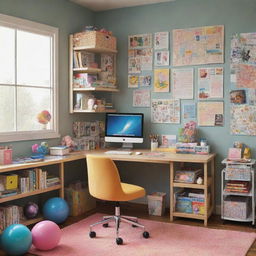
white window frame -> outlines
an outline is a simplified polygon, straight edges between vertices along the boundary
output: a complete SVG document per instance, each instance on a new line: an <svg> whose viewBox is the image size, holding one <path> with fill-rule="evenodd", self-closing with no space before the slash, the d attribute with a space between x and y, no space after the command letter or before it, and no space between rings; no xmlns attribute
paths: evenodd
<svg viewBox="0 0 256 256"><path fill-rule="evenodd" d="M25 31L35 33L52 37L52 45L51 49L53 50L52 55L52 70L51 68L52 75L53 97L51 98L52 102L53 109L52 118L53 121L51 130L29 131L25 131L19 132L19 131L0 133L0 143L4 142L42 139L55 138L60 137L58 121L59 121L58 100L58 28L35 22L2 14L0 14L0 26L4 26L15 29L19 29Z"/></svg>

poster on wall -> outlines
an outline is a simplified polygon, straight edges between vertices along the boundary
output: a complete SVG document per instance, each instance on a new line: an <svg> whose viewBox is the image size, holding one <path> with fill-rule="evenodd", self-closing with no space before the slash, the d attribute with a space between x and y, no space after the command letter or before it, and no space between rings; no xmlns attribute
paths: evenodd
<svg viewBox="0 0 256 256"><path fill-rule="evenodd" d="M150 90L144 89L140 89L138 90L134 90L133 93L133 107L150 107Z"/></svg>
<svg viewBox="0 0 256 256"><path fill-rule="evenodd" d="M198 102L197 108L198 114L197 113L198 119L198 126L223 126L224 102Z"/></svg>
<svg viewBox="0 0 256 256"><path fill-rule="evenodd" d="M155 69L154 72L154 92L169 92L169 69Z"/></svg>
<svg viewBox="0 0 256 256"><path fill-rule="evenodd" d="M205 68L199 68L198 71L198 99L203 100L215 98L223 98L223 67L213 67L209 68L203 67Z"/></svg>
<svg viewBox="0 0 256 256"><path fill-rule="evenodd" d="M151 119L152 123L176 123L176 124L180 123L180 102L179 100L165 99L152 99L151 106Z"/></svg>
<svg viewBox="0 0 256 256"><path fill-rule="evenodd" d="M196 104L194 103L184 103L182 106L182 115L183 123L188 123L190 121L196 121Z"/></svg>
<svg viewBox="0 0 256 256"><path fill-rule="evenodd" d="M256 89L256 82L255 84L256 78L256 33L242 33L238 34L233 34L231 42L231 82L234 87L241 88L247 88Z"/></svg>
<svg viewBox="0 0 256 256"><path fill-rule="evenodd" d="M256 106L242 105L232 105L231 108L231 113L230 126L231 134L236 135L243 135L256 136Z"/></svg>
<svg viewBox="0 0 256 256"><path fill-rule="evenodd" d="M154 34L154 49L157 50L164 49L168 49L169 43L168 34L170 33L166 32L158 32Z"/></svg>
<svg viewBox="0 0 256 256"><path fill-rule="evenodd" d="M139 82L139 76L137 75L128 75L128 88L138 88Z"/></svg>
<svg viewBox="0 0 256 256"><path fill-rule="evenodd" d="M148 48L152 47L152 34L140 34L136 35L130 35L128 38L128 44L130 49Z"/></svg>
<svg viewBox="0 0 256 256"><path fill-rule="evenodd" d="M155 52L154 65L157 66L169 66L169 51L157 51Z"/></svg>
<svg viewBox="0 0 256 256"><path fill-rule="evenodd" d="M139 76L139 85L142 87L146 87L151 86L152 80L152 76L150 75L142 75L144 76Z"/></svg>
<svg viewBox="0 0 256 256"><path fill-rule="evenodd" d="M193 99L193 91L194 93L193 86L193 68L184 68L182 69L172 69L172 73L171 76L173 97L176 99Z"/></svg>
<svg viewBox="0 0 256 256"><path fill-rule="evenodd" d="M153 52L152 48L149 48L145 49L129 49L128 52L128 72L131 73L141 73L141 71L148 70L152 70L153 56Z"/></svg>
<svg viewBox="0 0 256 256"><path fill-rule="evenodd" d="M224 63L224 25L219 25L217 26L209 26L193 28L183 29L179 29L173 30L173 65L176 66L193 65L197 65L215 63Z"/></svg>

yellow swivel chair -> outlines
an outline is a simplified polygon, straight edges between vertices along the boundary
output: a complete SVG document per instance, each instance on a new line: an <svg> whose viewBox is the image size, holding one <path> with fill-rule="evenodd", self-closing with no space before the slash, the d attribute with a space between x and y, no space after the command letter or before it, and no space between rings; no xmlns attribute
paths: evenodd
<svg viewBox="0 0 256 256"><path fill-rule="evenodd" d="M119 230L120 222L125 222L130 224L134 227L139 227L143 229L143 238L149 238L149 233L145 229L143 225L139 224L137 218L135 217L124 216L120 215L120 208L119 201L127 201L139 198L145 196L145 191L142 187L125 183L121 183L119 173L117 168L114 162L110 158L102 156L92 155L87 155L87 163L88 179L89 191L92 196L98 199L109 201L116 201L115 211L115 215L111 216L104 216L102 220L94 224L90 225L90 231L89 236L92 238L96 237L96 232L91 229L96 225L102 224L104 228L107 227L109 222L114 221L116 229L116 242L119 246L124 242L120 236L119 238Z"/></svg>

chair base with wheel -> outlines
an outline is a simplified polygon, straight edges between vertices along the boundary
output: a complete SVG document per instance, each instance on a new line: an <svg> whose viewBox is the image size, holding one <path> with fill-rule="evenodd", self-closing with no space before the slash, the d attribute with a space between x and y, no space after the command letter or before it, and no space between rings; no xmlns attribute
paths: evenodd
<svg viewBox="0 0 256 256"><path fill-rule="evenodd" d="M88 179L89 191L92 196L99 199L107 201L113 201L116 203L115 208L115 215L111 216L104 216L102 220L91 225L90 226L90 231L89 236L92 238L96 237L96 232L92 230L94 226L102 224L106 228L110 222L115 222L116 236L116 243L119 245L123 244L123 239L119 235L119 229L121 222L128 223L134 227L138 227L144 230L142 234L144 238L149 238L149 233L146 231L144 226L138 223L137 217L124 216L120 214L120 206L119 202L124 201L128 201L136 199L145 196L145 191L142 187L135 185L124 183L121 182L118 170L114 162L110 158L96 155L87 155L87 165Z"/></svg>
<svg viewBox="0 0 256 256"><path fill-rule="evenodd" d="M116 243L117 245L121 245L123 244L123 240L120 236L119 238L119 229L120 225L122 222L127 223L132 225L132 227L138 227L144 230L142 234L145 239L149 238L149 233L146 231L144 226L138 223L138 221L137 217L126 216L120 215L120 207L119 202L116 202L115 211L115 215L111 216L104 216L102 220L93 224L90 225L90 231L89 235L91 238L95 238L96 236L96 232L92 230L93 227L97 225L103 225L103 227L107 228L109 223L111 222L115 222L116 236Z"/></svg>

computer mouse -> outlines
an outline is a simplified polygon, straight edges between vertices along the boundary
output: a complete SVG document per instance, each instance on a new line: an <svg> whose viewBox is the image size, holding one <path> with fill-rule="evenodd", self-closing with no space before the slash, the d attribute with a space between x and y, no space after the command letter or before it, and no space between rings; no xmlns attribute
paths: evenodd
<svg viewBox="0 0 256 256"><path fill-rule="evenodd" d="M143 153L139 152L135 152L135 155L141 155Z"/></svg>

